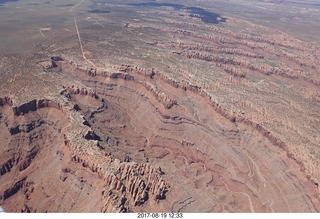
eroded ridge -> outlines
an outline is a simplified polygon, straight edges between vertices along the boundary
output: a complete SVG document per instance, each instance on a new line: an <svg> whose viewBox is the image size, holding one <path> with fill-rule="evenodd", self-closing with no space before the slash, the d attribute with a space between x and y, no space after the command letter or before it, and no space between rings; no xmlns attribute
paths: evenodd
<svg viewBox="0 0 320 219"><path fill-rule="evenodd" d="M178 81L155 69L146 69L124 64L113 70L83 66L61 57L55 63L60 71L51 71L50 74L61 74L75 79L75 85L64 86L59 93L59 100L39 99L16 106L10 98L2 98L0 103L2 139L5 145L1 167L1 180L11 177L17 179L12 183L6 183L1 192L2 206L10 206L14 202L18 203L11 211L41 212L46 211L82 211L123 212L140 211L211 212L315 212L319 211L319 200L316 175L310 175L305 163L292 155L288 144L275 136L266 128L242 114L237 114L225 108L214 99L207 89L186 81ZM52 171L50 177L46 178L42 173ZM45 200L42 205L37 202L39 197ZM39 172L37 166L41 166L46 170Z"/></svg>
<svg viewBox="0 0 320 219"><path fill-rule="evenodd" d="M190 82L179 82L153 69L149 70L131 66L123 65L116 74L102 70L85 69L81 67L79 69L89 76L94 78L98 74L104 77L115 79L122 79L132 81L137 84L144 87L148 91L153 94L156 98L165 108L170 109L172 106L177 105L177 100L171 97L168 92L165 93L161 91L154 85L154 81L159 80L174 88L195 93L208 102L209 105L219 114L233 123L241 123L257 131L266 138L274 145L279 147L286 151L287 155L298 163L303 171L306 171L315 183L318 183L319 172L317 172L317 167L319 163L316 159L312 159L312 162L304 163L294 155L286 143L274 135L268 130L260 124L248 118L243 114L238 114L225 108L215 101L213 96L200 86L191 84ZM95 74L90 73L95 71ZM149 79L146 82L145 78ZM75 63L69 62L73 65Z"/></svg>
<svg viewBox="0 0 320 219"><path fill-rule="evenodd" d="M158 27L149 25L130 24L126 27L134 29L140 29L144 28L160 32L173 34L174 38L182 39L178 42L174 41L168 42L156 42L151 45L176 49L173 53L191 59L197 59L213 63L227 73L234 76L245 77L246 74L258 72L265 75L276 75L292 79L301 79L319 86L318 73L319 66L315 65L319 60L316 54L319 54L319 48L311 44L300 41L280 32L276 34L268 36L255 36L228 30L218 27L207 26L199 24L167 20L168 23L172 23L207 31L206 33L200 33L193 30L177 29L179 28ZM284 62L278 62L280 58Z"/></svg>
<svg viewBox="0 0 320 219"><path fill-rule="evenodd" d="M320 56L317 5L304 3L304 8L297 2L264 1L253 4L239 4L232 1L202 1L195 4L181 0L174 3L149 2L128 4L124 1L91 2L82 0L75 4L62 4L58 2L17 3L3 4L1 15L2 28L0 50L0 205L9 212L274 212L319 212L320 148L320 93L319 66ZM12 15L17 15L20 19L12 19Z"/></svg>
<svg viewBox="0 0 320 219"><path fill-rule="evenodd" d="M85 121L75 105L70 105L68 99L61 103L46 99L34 100L18 106L13 106L13 101L9 98L1 98L1 138L4 142L1 153L1 161L0 165L1 181L4 186L0 189L1 204L7 207L8 211L36 212L53 211L81 211L93 212L97 211L108 212L127 212L133 210L149 200L155 201L165 199L165 195L169 188L168 184L160 177L163 173L160 169L156 169L148 164L138 164L134 162L125 163L101 151L98 141L91 137L95 135L91 128L85 125ZM83 88L70 87L61 91L62 96L80 95L87 101L100 101L98 95ZM92 200L86 205L84 200L91 196ZM42 199L41 204L36 201L40 198ZM43 170L39 171L38 166L42 166ZM52 171L48 176L45 171ZM14 177L12 182L7 179Z"/></svg>
<svg viewBox="0 0 320 219"><path fill-rule="evenodd" d="M171 97L168 92L166 93L158 90L157 86L153 85L155 80L160 80L173 88L191 92L197 95L207 101L209 106L211 106L213 110L231 122L238 125L240 123L245 125L258 132L267 139L274 145L286 151L287 156L295 160L300 166L303 171L307 170L304 163L294 157L289 149L287 144L280 139L275 136L269 131L258 123L254 122L247 118L242 114L237 114L224 108L218 103L214 101L213 97L200 86L194 85L188 82L179 82L174 80L154 69L150 70L142 69L137 67L125 65L119 68L119 72L113 73L101 70L87 69L81 67L79 68L75 65L77 68L84 72L87 76L92 77L96 77L98 73L98 75L112 79L119 79L128 80L133 82L140 86L144 87L147 91L154 95L157 101L161 103L167 109L169 109L175 105L177 105L177 101ZM315 175L313 179L315 183L319 182ZM145 80L146 77L150 82ZM92 72L96 72L93 75ZM75 63L69 62L71 64Z"/></svg>
<svg viewBox="0 0 320 219"><path fill-rule="evenodd" d="M248 125L258 129L268 138L276 144L287 149L289 156L296 160L314 181L318 183L320 174L318 166L320 153L318 149L319 141L317 137L319 124L318 116L319 100L319 45L299 40L285 33L257 25L240 19L228 18L225 24L211 26L199 22L187 21L183 22L179 19L166 19L166 23L162 25L147 24L143 22L134 21L126 26L129 30L138 31L148 30L159 35L167 35L165 40L154 41L148 44L150 48L165 52L171 58L180 61L178 66L170 65L162 69L162 73L178 82L188 81L188 83L206 93L225 115L229 117L234 117ZM190 61L194 66L188 65Z"/></svg>
<svg viewBox="0 0 320 219"><path fill-rule="evenodd" d="M144 69L132 66L124 65L113 71L98 69L87 68L66 60L62 64L65 73L79 77L84 85L91 88L104 102L104 107L100 106L98 111L89 108L95 102L86 102L84 98L78 98L79 92L71 92L70 100L79 103L79 112L84 114L88 125L98 137L91 137L99 140L99 148L124 161L135 161L159 164L165 173L162 177L170 184L170 192L166 194L165 210L169 205L172 211L195 211L199 210L209 212L223 211L236 212L318 211L319 198L316 178L310 179L304 163L292 156L288 145L276 137L267 129L242 115L238 115L224 108L219 104L201 87L185 82L178 82L155 69ZM127 181L120 183L114 182L112 187L117 187L117 193L103 193L108 195L108 200L115 200L120 203L127 199L122 199L123 186ZM132 196L137 206L145 196L143 192ZM154 89L168 98L162 99L155 95ZM166 100L174 100L175 104L168 107ZM147 183L138 181L144 189ZM112 180L123 178L119 176ZM293 201L292 196L298 198ZM148 201L144 205L149 207ZM276 168L277 174L273 173Z"/></svg>

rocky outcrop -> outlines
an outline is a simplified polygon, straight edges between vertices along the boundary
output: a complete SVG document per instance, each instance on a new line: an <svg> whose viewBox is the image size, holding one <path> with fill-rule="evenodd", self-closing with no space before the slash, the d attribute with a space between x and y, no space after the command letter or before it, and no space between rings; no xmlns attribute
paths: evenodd
<svg viewBox="0 0 320 219"><path fill-rule="evenodd" d="M36 111L37 109L37 100L33 100L31 101L26 103L19 106L13 107L14 114L17 116L20 115L26 114L32 111Z"/></svg>
<svg viewBox="0 0 320 219"><path fill-rule="evenodd" d="M152 93L158 101L162 103L165 107L165 108L169 109L173 107L173 106L177 104L177 101L171 98L167 95L164 93L160 91L154 86L146 82L145 85L146 89Z"/></svg>
<svg viewBox="0 0 320 219"><path fill-rule="evenodd" d="M14 195L21 189L23 188L25 180L26 180L26 177L14 183L11 187L4 191L3 195L1 196L0 197L1 200L4 201Z"/></svg>
<svg viewBox="0 0 320 219"><path fill-rule="evenodd" d="M158 200L165 199L168 186L165 181L161 177L161 169L156 170L156 169L147 164L134 165L125 163L119 166L118 170L116 171L115 175L111 175L107 177L105 186L106 190L103 192L103 196L106 201L102 211L107 212L111 211L110 204L115 203L117 211L122 212L131 212L133 207L142 205L150 199Z"/></svg>
<svg viewBox="0 0 320 219"><path fill-rule="evenodd" d="M84 138L92 141L84 143L86 144L81 147L79 144L75 144L75 136L71 136L70 134L64 136L66 145L73 152L72 161L79 163L84 167L89 169L93 172L98 174L101 179L106 183L102 193L104 202L102 210L104 212L124 212L131 211L148 200L148 198L152 198L154 200L160 200L165 198L165 195L169 188L166 182L161 178L162 171L154 169L153 167L148 164L138 164L133 162L129 163L124 163L117 159L113 159L112 157L103 155L99 150L97 139L92 139ZM93 133L92 131L87 131L91 137ZM82 130L88 130L91 128L85 127ZM80 144L79 139L77 140Z"/></svg>
<svg viewBox="0 0 320 219"><path fill-rule="evenodd" d="M126 74L119 72L115 73L111 73L110 76L111 79L116 79L120 78L126 80L134 80L134 77L132 75Z"/></svg>
<svg viewBox="0 0 320 219"><path fill-rule="evenodd" d="M117 159L113 160L112 158L102 156L93 151L91 153L89 149L82 149L77 147L72 158L72 161L79 163L84 167L89 169L93 172L98 174L101 179L106 183L102 192L103 198L103 206L101 210L103 212L129 212L134 210L136 206L139 206L145 203L150 198L156 201L158 200L165 199L165 195L168 191L169 188L167 183L161 177L162 172L152 167L148 164L124 163L121 162ZM67 145L73 147L68 141Z"/></svg>
<svg viewBox="0 0 320 219"><path fill-rule="evenodd" d="M136 206L140 206L151 198L154 200L160 200L165 198L165 193L168 192L168 185L161 177L162 172L158 170L158 171L148 164L138 164L133 162L129 163L124 163L117 159L115 159L108 155L104 155L100 150L99 141L101 140L89 126L82 125L86 121L77 116L78 112L75 111L71 111L72 125L69 127L64 136L65 145L72 151L71 161L81 164L82 167L90 169L93 173L97 173L100 179L104 181L105 186L102 192L103 196L103 206L101 211L106 212L123 212L132 211ZM107 108L99 106L93 113L104 110ZM79 133L74 133L74 126L81 132ZM80 133L86 133L82 138L78 138ZM101 103L105 103L104 99L102 99ZM99 95L94 97L100 99ZM78 92L72 93L77 95ZM142 184L146 185L141 187Z"/></svg>
<svg viewBox="0 0 320 219"><path fill-rule="evenodd" d="M258 132L267 139L274 145L286 151L288 157L294 160L299 165L301 170L304 171L306 170L305 164L301 162L289 151L288 146L285 142L273 135L273 133L269 131L260 124L254 122L240 114L235 113L232 111L226 109L220 104L215 101L213 97L209 94L200 86L194 85L187 82L179 82L173 79L172 79L158 71L152 70L147 70L140 68L128 65L122 65L121 70L122 71L131 75L136 78L134 80L141 84L143 84L146 89L153 94L156 99L164 105L166 109L170 109L172 106L177 105L177 101L172 99L164 93L157 90L157 87L147 82L142 83L138 76L149 78L152 80L154 76L162 80L173 87L192 92L198 95L206 100L215 111L219 114L233 123L238 124L240 123L245 125ZM244 66L248 68L253 71L260 71L267 75L274 73L270 70L263 70L263 68L259 69L248 63L241 61L235 61L235 60L212 56L205 56L200 53L196 53L191 51L185 52L192 58L197 57L204 60L208 61L212 60L218 63L225 65L235 65ZM225 67L225 71L230 71L230 73L238 70L231 68ZM240 73L236 76L245 77L244 73ZM316 182L318 181L317 177L312 179ZM153 77L150 77L152 73ZM313 169L316 167L314 165ZM315 164L316 162L312 162Z"/></svg>
<svg viewBox="0 0 320 219"><path fill-rule="evenodd" d="M58 56L54 56L49 60L43 60L36 63L41 66L43 69L43 71L48 72L54 71L57 72L61 72L61 67L59 63L59 62L63 61L62 57Z"/></svg>
<svg viewBox="0 0 320 219"><path fill-rule="evenodd" d="M35 158L40 151L40 147L36 147L38 146L34 147L29 151L28 151L26 156L20 163L19 167L19 171L22 171L28 168Z"/></svg>
<svg viewBox="0 0 320 219"><path fill-rule="evenodd" d="M28 102L18 106L15 106L12 108L15 116L17 116L27 114L27 113L36 111L37 109L44 108L54 108L60 110L62 110L62 106L59 104L51 100L46 99L42 99L38 100L35 99Z"/></svg>
<svg viewBox="0 0 320 219"><path fill-rule="evenodd" d="M133 19L122 27L93 19L87 19L90 28L77 29L78 40L70 42L75 35L66 24L64 35L55 28L40 29L41 39L27 53L1 54L0 95L11 98L0 98L0 205L10 212L232 212L320 212L319 181L320 177L319 120L319 46L306 43L276 30L276 24L269 28L237 19L228 18L224 23L213 25L203 23L206 19L187 10L175 10L168 4L156 4L170 7L153 7L151 14L132 5L117 5L117 10L126 7L141 13L145 19ZM116 32L105 35L111 24ZM53 51L66 57L48 56ZM307 33L298 33L302 40ZM157 14L161 21L154 19Z"/></svg>
<svg viewBox="0 0 320 219"><path fill-rule="evenodd" d="M176 24L189 26L212 31L212 34L206 34L188 30L171 28L165 28L154 26L150 26L130 24L128 28L148 28L156 31L173 34L185 39L192 41L208 41L208 45L191 43L187 43L167 42L154 44L153 46L160 46L169 48L183 50L181 51L173 51L174 54L183 55L188 58L193 58L211 62L215 62L217 67L221 67L225 72L236 77L245 77L247 71L258 72L265 75L276 75L290 79L301 79L318 86L320 82L317 77L316 68L315 63L319 62L313 57L308 57L304 54L315 53L317 48L311 44L303 42L288 36L283 33L276 34L269 36L254 36L247 34L235 32L218 27L214 27L184 22L168 21ZM298 70L280 66L276 67L269 65L263 58L266 56L274 56L276 60L282 59L298 67L309 67L312 74L302 69ZM287 50L291 50L300 55L293 56ZM255 58L256 62L253 64L250 60ZM231 56L233 58L224 58L225 55ZM245 49L239 49L240 47ZM259 64L261 62L264 64Z"/></svg>
<svg viewBox="0 0 320 219"><path fill-rule="evenodd" d="M13 127L10 127L9 131L11 135L15 135L20 133L22 132L27 133L39 127L43 124L44 124L44 120L40 119L39 120L33 121L23 124L18 125Z"/></svg>
<svg viewBox="0 0 320 219"><path fill-rule="evenodd" d="M83 86L64 87L60 94L64 101L61 105L46 99L34 100L22 105L13 107L13 115L18 118L32 118L32 121L13 123L7 126L10 137L30 136L31 142L36 142L36 131L46 127L47 122L33 117L43 111L47 115L46 109L57 109L62 114L49 124L60 124L60 116L65 121L63 125L59 125L54 128L56 135L61 137L63 142L55 154L63 165L57 177L61 186L74 181L79 182L80 191L85 187L89 194L95 189L101 212L134 212L143 210L147 205L149 210L158 205L167 210L169 206L180 211L194 207L194 203L202 205L212 199L205 196L201 189L205 188L213 194L224 195L225 199L217 201L225 207L246 211L258 209L266 211L265 188L270 188L272 201L279 197L273 193L279 190L290 193L286 187L275 188L273 184L265 181L266 187L262 188L260 181L270 175L270 170L278 168L287 185L293 182L283 166L277 163L268 163L266 168L259 166L259 172L254 166L258 163L250 163L261 151L271 157L284 152L283 162L297 171L295 176L306 188L294 188L294 192L303 189L310 195L315 181L302 181L307 167L292 155L287 144L262 125L244 116L226 108L214 99L195 77L195 84L185 80L181 81L172 78L156 69L145 69L123 64L115 74L102 70L92 70L96 73L94 78L86 73L78 74L80 70L76 68L78 80L83 81ZM1 165L1 175L8 176L17 170L21 173L27 173L41 156L41 147L33 145L17 162L16 156L7 157ZM7 185L2 197L7 197L1 204L10 202L17 195L21 193L21 189L9 190ZM32 200L34 193L26 192L24 207L21 207L22 211L38 211L28 199ZM227 59L217 58L217 63L225 65L243 65ZM263 139L263 143L252 143L248 139L249 134ZM309 204L316 203L316 199L305 200L303 195L299 200ZM226 135L224 141L207 146L208 142L214 142ZM250 209L236 203L246 203L249 196ZM157 162L165 166L165 170L152 166ZM243 144L252 145L258 150L248 150ZM232 144L243 149L235 154ZM226 154L224 162L215 154ZM204 57L200 54L189 52L191 56ZM116 144L109 144L109 138L115 139ZM221 123L226 124L223 129L217 128ZM248 166L244 165L239 159L249 162ZM181 184L189 189L179 189ZM31 181L35 181L35 189L39 182L28 178ZM234 205L230 205L231 200L236 200ZM68 67L68 61L64 60L64 65ZM177 71L188 76L187 72ZM205 110L204 115L199 109ZM187 194L195 196L190 198Z"/></svg>
<svg viewBox="0 0 320 219"><path fill-rule="evenodd" d="M264 56L255 54L241 49L235 48L219 48L218 46L214 47L203 44L198 43L196 44L187 44L179 42L166 42L162 43L157 43L156 46L167 47L168 47L185 50L190 50L203 51L216 53L221 54L235 55L249 57L251 58L264 59Z"/></svg>
<svg viewBox="0 0 320 219"><path fill-rule="evenodd" d="M100 180L95 183L105 185L99 188L102 195L102 206L100 210L104 212L125 212L132 211L138 206L142 205L149 200L158 201L165 198L165 195L168 191L168 185L160 176L164 173L148 164L138 164L134 162L122 162L118 159L114 159L109 155L105 155L99 146L100 139L90 127L83 124L85 121L79 112L72 110L70 105L63 105L47 99L33 100L27 103L17 106L12 107L14 115L19 123L13 127L8 127L12 139L16 136L30 136L29 142L36 142L35 146L31 148L23 155L21 154L18 158L14 156L0 164L0 172L2 176L13 174L17 177L22 176L25 171L36 175L38 170L32 170L32 164L34 165L43 159L41 153L47 146L36 144L41 140L36 133L41 131L47 123L59 123L60 117L54 117L57 121L49 121L45 118L33 119L33 114L43 108L54 109L61 111L70 119L71 123L65 127L61 126L56 128L63 138L64 144L64 148L60 149L57 154L63 162L68 162L68 158L75 164L63 169L62 183L66 181L70 173L74 172L78 165L93 174L98 174ZM26 186L24 208L20 211L26 212L38 210L28 203L33 194L27 191L31 191L25 183L29 176L23 178L4 191L0 190L1 198L1 204L5 203L20 192ZM82 95L92 97L99 100L99 96L94 92L73 87L66 89L73 95ZM38 186L39 182L30 175L30 179L34 180L34 186ZM19 118L24 117L31 119L22 119L23 123L19 122ZM99 106L97 110L104 110L107 108ZM64 157L66 153L71 155L71 157ZM11 101L1 101L6 104ZM66 91L61 93L65 97ZM85 178L80 182L85 183ZM47 159L51 159L50 154ZM102 103L106 102L102 99Z"/></svg>
<svg viewBox="0 0 320 219"><path fill-rule="evenodd" d="M103 142L85 148L103 148L112 151L105 156L100 158L93 163L86 158L90 156L98 157L93 152L73 150L78 152L72 160L97 173L100 177L105 179L105 189L103 195L106 206L102 207L102 211L112 211L123 212L134 211L141 206L148 206L155 201L161 200L161 192L151 193L149 188L157 186L159 191L166 191L164 203L173 200L171 195L179 190L173 185L180 185L185 179L189 183L195 183L195 188L221 188L220 195L231 192L236 198L235 205L225 204L231 209L244 209L244 207L236 204L248 202L247 197L251 200L252 206L244 211L256 211L254 210L268 211L262 197L267 196L277 190L268 181L264 181L269 192L261 197L262 186L255 190L256 186L261 184L249 183L264 177L270 173L268 168L263 165L272 165L277 166L278 162L273 162L259 166L259 174L253 166L245 171L241 170L243 163L232 165L238 159L242 160L249 159L250 165L260 165L256 163L251 164L252 153L258 154L262 150L267 150L273 156L278 156L273 153L283 153L281 160L303 175L306 169L302 163L291 155L287 144L276 136L263 125L249 119L245 115L226 108L220 103L203 86L184 81L179 81L155 69L146 69L124 65L118 68L123 72L133 76L135 80L105 80L106 75L103 70L98 72L94 79L90 79L86 74L78 75L88 87L94 87L99 95L108 101L108 111L101 110L99 115L92 115L91 129L109 133L107 134L117 138L119 143L115 146L102 146ZM147 160L164 161L167 168L164 176L159 171L155 179L161 176L165 182L169 181L165 190L155 184L149 185L144 175L136 174L136 178L129 174L124 178L119 172L118 168L124 166L119 170L127 173L127 168L136 170L141 164L130 163L137 156L135 151L127 156L127 152L142 145L137 143L141 138L145 148L137 150L145 155ZM204 203L200 199L204 197L193 198L195 190L190 195L179 199L172 203L172 209L192 209L193 203ZM158 107L164 102L156 97L162 92L179 96L174 107ZM195 175L192 181L188 181L187 177L180 181L176 179L168 180L167 175L179 172L179 176L182 176L178 169L183 167L187 175L194 171ZM214 122L207 123L208 118L226 121L234 129L230 130L226 129L212 131ZM228 136L229 144L219 141L223 146L211 145L204 147L205 142L215 142L214 136L224 136ZM248 143L249 132L251 136L259 136L263 143ZM214 165L213 156L220 153L225 155L223 160ZM100 173L105 168L102 162L112 169L112 173L106 176ZM308 180L308 188L314 188L316 181ZM203 132L209 132L209 139L203 139ZM284 173L285 182L289 184L290 178ZM192 110L188 110L192 103L198 103ZM202 109L207 112L204 117L200 118ZM198 165L200 169L194 170L192 165ZM120 152L122 147L126 148L126 153ZM112 153L119 154L117 158L112 157ZM231 144L243 150L232 148ZM235 149L238 155L231 155ZM205 174L194 181L201 173ZM130 136L124 139L120 136ZM175 100L169 95L170 100ZM151 111L153 116L148 116ZM134 139L132 136L140 136ZM125 160L124 164L119 160ZM241 172L238 176L235 172ZM281 191L287 189L281 187ZM261 148L255 150L256 146ZM230 201L234 199L225 198ZM228 174L232 175L231 180ZM215 159L220 159L218 155Z"/></svg>
<svg viewBox="0 0 320 219"><path fill-rule="evenodd" d="M12 102L11 98L7 97L3 97L5 98L0 98L0 107L6 105L12 106L13 104L13 100Z"/></svg>
<svg viewBox="0 0 320 219"><path fill-rule="evenodd" d="M74 86L67 88L63 91L62 92L65 96L69 97L71 95L76 95L80 94L78 95L88 96L93 98L98 99L98 96L94 90L88 89L83 87L81 88Z"/></svg>
<svg viewBox="0 0 320 219"><path fill-rule="evenodd" d="M1 165L0 168L0 176L1 176L11 171L11 169L14 165L16 163L16 159L13 157L1 164L0 165Z"/></svg>

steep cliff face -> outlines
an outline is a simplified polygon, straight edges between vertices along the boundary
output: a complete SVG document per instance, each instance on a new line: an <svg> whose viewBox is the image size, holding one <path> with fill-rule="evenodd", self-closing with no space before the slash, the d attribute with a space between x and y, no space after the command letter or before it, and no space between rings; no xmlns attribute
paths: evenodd
<svg viewBox="0 0 320 219"><path fill-rule="evenodd" d="M178 83L180 77L201 89L195 89L196 92L210 100L211 104L218 113L232 121L258 131L275 145L284 149L289 157L295 160L313 181L317 185L320 178L319 165L319 153L318 149L319 141L315 132L315 127L319 127L318 116L315 112L319 109L319 46L295 38L282 32L269 29L240 19L228 18L226 22L228 25L215 26L174 19L166 19L167 25L148 24L141 22L133 22L126 26L130 29L137 30L147 29L160 34L169 34L168 40L161 40L149 45L158 51L166 50L171 59L181 59L183 63L192 62L196 67L189 66L185 68L181 65L175 68L173 76L169 80L165 69L162 73L164 80L176 87L182 83ZM175 78L176 82L171 79Z"/></svg>
<svg viewBox="0 0 320 219"><path fill-rule="evenodd" d="M45 99L34 100L18 106L13 106L12 101L1 106L0 111L2 116L0 124L1 133L0 138L3 143L0 149L1 153L1 176L0 180L1 184L0 194L1 198L1 204L6 206L7 211L18 211L30 210L29 206L36 201L31 198L39 195L39 198L44 198L42 192L47 189L41 187L41 183L48 181L49 178L60 170L53 170L50 164L55 164L59 169L59 161L57 154L64 139L60 135L62 128L67 122L66 116L64 114L61 105L53 101ZM43 206L32 206L34 211L39 210L44 212ZM52 172L51 176L46 173Z"/></svg>
<svg viewBox="0 0 320 219"><path fill-rule="evenodd" d="M98 147L117 158L126 162L132 160L160 164L165 174L160 174L169 185L165 201L158 204L166 210L169 205L172 211L197 211L197 209L206 209L206 211L234 211L271 212L280 210L291 211L294 204L300 211L318 211L317 182L309 180L306 172L305 165L292 156L288 145L261 125L241 114L228 110L218 103L213 96L208 93L206 89L188 82L181 82L173 79L154 69L145 69L124 65L118 71L128 76L122 77L110 77L111 73L101 70L94 70L97 74L93 77L87 74L77 74L86 86L94 90L105 103L98 111L87 112L86 122L101 140ZM106 190L103 195L108 202L116 203L117 211L137 210L141 204L151 209L153 197L162 197L161 192L153 193L146 193L150 188L143 175L137 174L137 184L141 190L130 190L130 198L126 192L132 186L131 179L124 180L117 173L107 180L106 188L117 188L111 192ZM298 196L300 201L294 202L290 199L292 192L287 190L292 182L287 171L288 166L290 174L294 172L294 179L305 185L306 193L312 194L313 198L305 199L304 195ZM69 62L65 60L64 67L69 74L74 74ZM269 180L274 169L280 170L279 175L273 180ZM109 138L116 140L117 144L110 144ZM110 206L104 206L104 211L111 211ZM210 201L216 203L213 207L206 204ZM268 162L268 159L280 159L276 162ZM293 190L301 191L302 187L298 186ZM158 190L167 191L161 185ZM277 191L285 195L280 198ZM303 201L307 207L301 207ZM127 203L133 203L129 208ZM211 193L207 197L204 193ZM81 110L86 108L80 105ZM273 205L276 201L277 207ZM92 167L88 162L87 166ZM258 158L261 162L257 163Z"/></svg>
<svg viewBox="0 0 320 219"><path fill-rule="evenodd" d="M50 5L25 4L29 9L46 7L46 11L27 11L12 4L1 7L0 80L0 206L11 212L253 212L320 212L320 186L320 49L317 37L320 33L319 24L314 20L319 5L305 3L302 9L296 1L255 1L255 5L244 4L253 0L242 0L241 7L232 7L239 3L235 1L180 1L174 4L166 3L162 0L144 3L122 4L115 0L112 4L84 1L74 5L62 5L57 1L51 1ZM239 18L220 16L213 11L233 14ZM280 11L283 18L294 18L275 20ZM10 17L19 13L19 20ZM297 25L303 28L303 32L297 30Z"/></svg>
<svg viewBox="0 0 320 219"><path fill-rule="evenodd" d="M17 106L9 97L0 98L0 139L3 145L0 149L0 205L6 207L7 211L22 212L137 212L143 211L206 212L275 212L284 211L319 212L318 177L317 162L309 158L307 163L297 158L289 144L276 136L267 127L246 115L227 108L216 100L210 92L210 86L202 83L197 78L189 77L190 81L179 81L154 68L146 69L128 65L123 65L113 71L101 69L86 68L64 58L55 62L62 68L62 76L76 79L75 84L63 87L58 94L59 98L52 100L48 98L35 99ZM235 81L247 79L232 74ZM180 69L178 73L187 77L188 73Z"/></svg>
<svg viewBox="0 0 320 219"><path fill-rule="evenodd" d="M154 201L164 199L169 187L161 177L161 173L148 164L124 163L117 159L107 155L99 149L99 142L94 138L89 138L88 134L96 136L90 128L82 123L86 122L75 108L65 103L63 104L47 99L34 100L18 106L12 106L12 101L8 98L2 98L0 107L1 121L1 140L5 142L1 148L0 179L1 186L0 193L1 205L6 206L7 211L36 212L74 211L95 212L123 212L132 211L150 199ZM85 89L71 87L61 93L65 96L78 95L87 96L94 101L100 98L96 94ZM82 199L89 196L91 201L87 204ZM73 188L73 183L78 186ZM14 181L8 179L14 177ZM58 205L53 203L62 202Z"/></svg>
<svg viewBox="0 0 320 219"><path fill-rule="evenodd" d="M8 97L3 97L5 98L0 98L0 106L8 105L12 106L12 100Z"/></svg>

